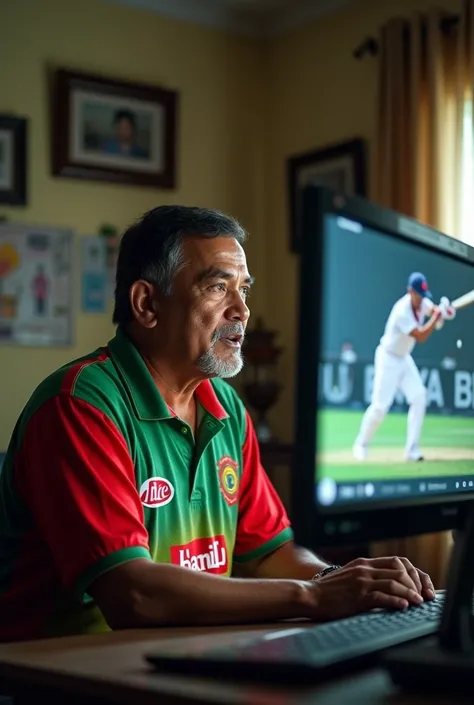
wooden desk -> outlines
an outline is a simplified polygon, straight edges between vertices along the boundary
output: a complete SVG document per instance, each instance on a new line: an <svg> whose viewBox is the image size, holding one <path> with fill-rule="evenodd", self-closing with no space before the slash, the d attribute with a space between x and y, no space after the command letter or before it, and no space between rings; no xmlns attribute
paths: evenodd
<svg viewBox="0 0 474 705"><path fill-rule="evenodd" d="M95 705L99 703L145 705L169 703L175 705L206 703L237 705L307 705L314 703L321 705L460 705L469 702L454 697L414 696L397 693L388 676L381 670L372 670L349 676L319 687L278 687L173 676L158 675L148 668L143 658L146 652L174 645L200 643L216 645L231 643L245 632L262 633L283 628L280 624L255 627L142 630L113 633L91 637L75 637L0 646L0 667L1 691L20 697L20 701L36 704L43 698L48 704L75 705Z"/></svg>

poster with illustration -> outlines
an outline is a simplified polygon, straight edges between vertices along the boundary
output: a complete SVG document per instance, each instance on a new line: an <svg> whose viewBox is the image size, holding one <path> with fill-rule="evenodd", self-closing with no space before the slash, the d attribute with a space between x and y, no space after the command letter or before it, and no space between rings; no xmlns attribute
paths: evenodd
<svg viewBox="0 0 474 705"><path fill-rule="evenodd" d="M101 236L85 236L81 238L82 244L82 311L86 313L102 313L106 312L107 306L107 287L108 283L107 272L106 242Z"/></svg>
<svg viewBox="0 0 474 705"><path fill-rule="evenodd" d="M100 237L105 241L105 256L106 266L107 287L106 300L113 303L115 292L117 263L120 243L120 238L116 226L104 225L100 231Z"/></svg>
<svg viewBox="0 0 474 705"><path fill-rule="evenodd" d="M66 346L72 343L72 257L73 231L59 228L19 224L1 223L0 228L0 343L35 346Z"/></svg>

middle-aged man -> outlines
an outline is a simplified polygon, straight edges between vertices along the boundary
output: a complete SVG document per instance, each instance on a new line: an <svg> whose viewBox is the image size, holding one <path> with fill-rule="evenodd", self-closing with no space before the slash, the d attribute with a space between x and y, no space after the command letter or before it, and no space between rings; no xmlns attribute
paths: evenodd
<svg viewBox="0 0 474 705"><path fill-rule="evenodd" d="M0 639L9 640L133 627L230 623L300 617L326 621L378 607L403 608L435 597L430 578L402 558L358 559L339 569L294 544L289 520L260 463L258 443L251 420L236 393L222 378L235 376L242 367L241 347L249 315L247 300L252 283L242 245L244 233L237 221L216 211L177 206L156 207L126 231L122 239L117 270L114 319L118 334L104 347L59 369L40 384L27 404L14 429L1 476L0 533Z"/></svg>

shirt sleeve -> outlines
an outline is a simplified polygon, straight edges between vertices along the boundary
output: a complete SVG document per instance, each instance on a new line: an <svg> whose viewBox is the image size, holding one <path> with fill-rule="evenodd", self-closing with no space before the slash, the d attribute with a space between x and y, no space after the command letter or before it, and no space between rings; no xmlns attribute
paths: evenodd
<svg viewBox="0 0 474 705"><path fill-rule="evenodd" d="M92 581L105 572L127 561L139 558L151 559L141 503L136 486L134 466L126 441L116 426L104 413L85 401L59 394L45 403L28 421L15 461L14 481L21 498L31 513L35 525L50 549L55 566L65 588L74 591L81 600Z"/></svg>
<svg viewBox="0 0 474 705"><path fill-rule="evenodd" d="M397 320L397 324L398 328L404 335L408 335L414 330L419 327L419 323L415 319L414 315L409 312L405 312L400 314Z"/></svg>
<svg viewBox="0 0 474 705"><path fill-rule="evenodd" d="M242 451L243 463L239 504L239 514L234 556L235 562L243 562L260 558L272 552L293 538L290 522L283 504L267 475L261 463L259 446L254 427L248 412L246 418L247 427L245 440Z"/></svg>

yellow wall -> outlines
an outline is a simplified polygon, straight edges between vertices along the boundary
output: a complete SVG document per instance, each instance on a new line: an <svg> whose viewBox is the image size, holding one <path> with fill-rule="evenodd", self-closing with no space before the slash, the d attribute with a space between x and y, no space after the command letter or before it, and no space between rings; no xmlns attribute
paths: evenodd
<svg viewBox="0 0 474 705"><path fill-rule="evenodd" d="M65 2L61 0L0 0L0 23L2 39L0 43L0 112L13 112L30 118L29 184L31 201L27 208L0 208L11 220L74 227L81 234L93 234L101 223L112 222L121 229L146 210L161 203L177 202L218 207L233 212L252 232L263 232L263 201L262 194L264 149L261 134L260 48L255 41L233 37L224 33L98 1ZM54 178L49 173L49 112L47 92L47 67L55 65L161 85L177 90L181 95L179 135L179 187L175 192ZM66 361L107 341L113 332L109 315L81 315L78 310L76 329L76 345L71 349L0 348L0 450L5 448L18 413L37 383L49 372ZM262 309L265 287L264 259L258 256L259 241L257 233L248 244L250 263L262 286L253 298L254 310Z"/></svg>
<svg viewBox="0 0 474 705"><path fill-rule="evenodd" d="M285 385L281 399L273 414L274 429L283 440L292 440L292 416L287 410L293 408L293 393L298 257L290 252L288 240L288 207L285 176L285 161L288 156L358 136L366 138L370 144L374 137L377 84L377 59L368 57L359 62L353 58L352 51L368 35L376 35L379 26L392 17L405 15L437 5L454 12L459 10L460 2L456 0L362 0L346 10L327 16L272 43L266 56L265 74L269 85L266 119L268 146L266 193L266 224L268 281L266 307L268 324L281 333L280 339L286 349L282 359L282 375ZM349 300L347 315L351 316Z"/></svg>
<svg viewBox="0 0 474 705"><path fill-rule="evenodd" d="M25 209L0 209L15 220L73 226L82 234L94 232L103 221L114 222L120 229L146 209L164 202L195 203L229 210L242 220L252 234L247 247L250 265L258 283L251 301L253 314L263 313L268 324L278 330L285 349L281 368L285 389L273 416L276 431L284 441L292 438L293 374L296 319L297 257L289 252L285 160L289 155L359 135L371 141L374 135L377 73L377 59L353 60L352 50L368 34L376 33L380 24L390 17L433 5L435 0L363 0L356 5L275 40L261 43L96 0L72 3L61 0L0 0L0 26L3 30L0 45L0 112L13 111L30 117L30 206ZM165 85L181 92L181 114L178 143L180 184L175 192L55 179L49 176L48 112L46 66L57 65ZM18 412L36 384L57 365L106 341L113 331L108 316L77 315L77 345L72 349L50 350L0 347L2 398L0 405L0 450L5 447ZM460 0L442 0L442 6L457 12Z"/></svg>

